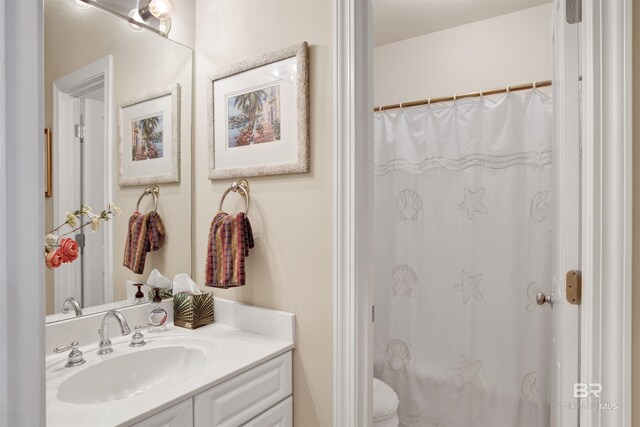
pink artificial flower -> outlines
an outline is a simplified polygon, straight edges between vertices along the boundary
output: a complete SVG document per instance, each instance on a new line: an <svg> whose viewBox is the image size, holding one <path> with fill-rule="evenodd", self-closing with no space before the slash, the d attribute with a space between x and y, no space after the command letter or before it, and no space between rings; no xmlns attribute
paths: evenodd
<svg viewBox="0 0 640 427"><path fill-rule="evenodd" d="M62 257L58 250L51 252L46 254L45 258L46 266L51 270L57 268L61 265L62 261Z"/></svg>
<svg viewBox="0 0 640 427"><path fill-rule="evenodd" d="M75 260L78 256L78 247L77 243L74 239L68 238L63 238L60 242L59 249L55 252L59 252L61 256L61 261L64 263L69 263Z"/></svg>

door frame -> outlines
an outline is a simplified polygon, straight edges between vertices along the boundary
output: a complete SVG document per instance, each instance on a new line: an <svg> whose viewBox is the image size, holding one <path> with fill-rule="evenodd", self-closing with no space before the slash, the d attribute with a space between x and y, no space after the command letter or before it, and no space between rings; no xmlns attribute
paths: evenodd
<svg viewBox="0 0 640 427"><path fill-rule="evenodd" d="M112 159L114 150L113 85L113 55L107 55L54 81L53 86L53 166L53 207L54 225L62 224L65 220L64 212L72 206L79 206L80 202L73 193L65 190L73 185L79 172L79 158L74 158L72 149L65 153L60 152L63 147L61 141L75 140L74 129L75 122L74 99L99 84L104 84L104 137L103 158L106 174L103 205L102 209L113 200L113 163ZM59 310L63 301L70 295L77 298L81 291L80 265L71 265L69 269L54 269L54 308ZM101 230L106 234L105 241L109 249L104 252L105 272L103 293L105 302L111 302L113 298L112 276L113 264L113 235L111 227L106 227Z"/></svg>
<svg viewBox="0 0 640 427"><path fill-rule="evenodd" d="M581 352L580 374L582 383L600 383L602 387L601 403L618 406L618 410L580 410L580 426L598 427L631 425L632 337L631 333L632 311L631 307L632 277L632 53L632 0L615 1L595 0L583 0L582 44L581 59L583 105L582 110L582 264L583 280L581 322Z"/></svg>
<svg viewBox="0 0 640 427"><path fill-rule="evenodd" d="M581 380L578 365L580 351L579 346L580 306L571 304L566 300L565 279L566 271L581 269L580 183L581 179L580 154L580 25L567 23L564 2L557 1L553 5L554 22L553 47L553 93L554 105L553 124L555 144L554 156L555 168L554 172L555 216L552 300L554 306L550 313L552 317L550 348L549 378L556 381L549 381L550 426L577 426L580 413L578 399L573 398L573 385Z"/></svg>
<svg viewBox="0 0 640 427"><path fill-rule="evenodd" d="M617 405L619 410L581 410L578 414L581 426L600 427L611 425L631 425L631 193L632 171L631 98L631 1L583 0L583 21L579 28L581 40L580 66L582 74L582 187L580 196L582 250L581 255L583 287L581 311L579 376L582 382L602 383L603 387L601 402ZM371 241L373 218L371 119L372 103L372 0L334 0L334 315L334 373L333 384L334 426L371 425L373 258ZM556 390L564 394L567 384L557 384ZM560 402L565 396L554 396Z"/></svg>
<svg viewBox="0 0 640 427"><path fill-rule="evenodd" d="M41 426L46 424L45 397L45 268L43 260L44 214L44 196L45 186L43 137L44 121L44 49L44 19L42 0L22 0L18 1L0 1L0 100L0 238L0 339L3 344L0 349L0 425L23 426Z"/></svg>
<svg viewBox="0 0 640 427"><path fill-rule="evenodd" d="M373 211L373 153L371 139L373 133L372 100L372 11L371 0L334 0L334 229L334 296L334 338L333 423L335 427L372 425L373 329L373 252L372 247Z"/></svg>

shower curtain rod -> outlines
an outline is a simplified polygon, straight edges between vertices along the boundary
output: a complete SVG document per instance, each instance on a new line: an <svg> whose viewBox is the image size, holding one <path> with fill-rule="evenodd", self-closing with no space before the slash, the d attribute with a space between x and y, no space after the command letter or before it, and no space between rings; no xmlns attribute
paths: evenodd
<svg viewBox="0 0 640 427"><path fill-rule="evenodd" d="M431 98L420 100L382 106L374 108L374 112L377 112L402 108L414 107L418 106L444 102L454 101L465 98L478 97L488 95L493 95L517 91L533 89L544 87L548 87L552 85L552 80L546 80L544 81L536 82L525 84L509 86L501 88L475 92L466 93L447 97Z"/></svg>

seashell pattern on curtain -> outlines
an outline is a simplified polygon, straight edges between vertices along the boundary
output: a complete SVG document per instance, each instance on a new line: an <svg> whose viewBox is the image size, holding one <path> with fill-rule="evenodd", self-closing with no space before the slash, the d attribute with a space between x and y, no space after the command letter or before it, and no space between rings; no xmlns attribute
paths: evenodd
<svg viewBox="0 0 640 427"><path fill-rule="evenodd" d="M551 291L554 218L552 124L552 99L538 90L508 94L496 101L480 98L374 113L375 174L375 301L376 305L374 375L390 385L400 395L399 416L402 426L490 427L511 426L549 427L551 405L546 391L548 386L551 315L549 305L537 306L534 293Z"/></svg>

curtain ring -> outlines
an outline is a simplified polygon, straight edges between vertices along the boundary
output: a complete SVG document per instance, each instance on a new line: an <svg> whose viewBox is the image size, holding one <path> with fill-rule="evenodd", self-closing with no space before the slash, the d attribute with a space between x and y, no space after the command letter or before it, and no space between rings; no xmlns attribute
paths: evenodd
<svg viewBox="0 0 640 427"><path fill-rule="evenodd" d="M427 104L430 105L431 103L431 98L428 98Z"/></svg>
<svg viewBox="0 0 640 427"><path fill-rule="evenodd" d="M480 93L480 97L483 97L484 95L484 91L482 90L478 93Z"/></svg>
<svg viewBox="0 0 640 427"><path fill-rule="evenodd" d="M533 83L533 88L534 90L537 89L537 83L535 80Z"/></svg>
<svg viewBox="0 0 640 427"><path fill-rule="evenodd" d="M454 94L453 99L453 101L456 101L457 99L457 94Z"/></svg>
<svg viewBox="0 0 640 427"><path fill-rule="evenodd" d="M511 90L510 87L510 85L508 85L506 89L506 93L509 94Z"/></svg>
<svg viewBox="0 0 640 427"><path fill-rule="evenodd" d="M403 111L404 111L404 107L402 102L398 105L400 105L400 109Z"/></svg>

